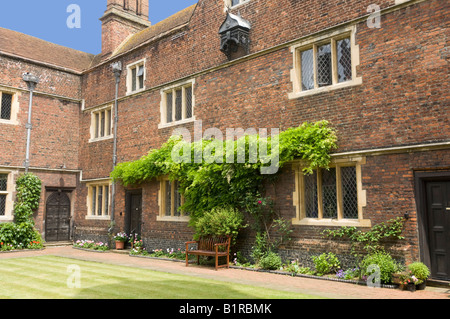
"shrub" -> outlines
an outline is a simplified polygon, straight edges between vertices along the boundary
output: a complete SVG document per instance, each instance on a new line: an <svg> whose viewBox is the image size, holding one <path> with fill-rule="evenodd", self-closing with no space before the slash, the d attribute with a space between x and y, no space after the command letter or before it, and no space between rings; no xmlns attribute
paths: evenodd
<svg viewBox="0 0 450 319"><path fill-rule="evenodd" d="M384 251L377 251L377 252L365 256L361 264L361 270L363 275L368 276L372 274L373 272L368 273L367 268L371 265L378 265L380 272L380 281L387 284L391 282L392 278L392 274L396 272L401 268L397 262L392 258L390 254Z"/></svg>
<svg viewBox="0 0 450 319"><path fill-rule="evenodd" d="M282 264L281 257L277 254L274 252L270 251L261 258L259 262L259 266L263 269L270 270L275 270L280 268Z"/></svg>
<svg viewBox="0 0 450 319"><path fill-rule="evenodd" d="M325 254L327 253L320 254L322 255L312 257L316 269L316 273L319 275L330 274L328 273L336 272L340 267L340 262L336 256L335 254L331 253Z"/></svg>
<svg viewBox="0 0 450 319"><path fill-rule="evenodd" d="M203 216L198 218L195 222L195 228L196 232L194 238L198 239L199 237L207 235L228 235L232 237L232 243L236 240L239 230L246 227L244 223L244 216L241 212L236 209L229 207L218 207L206 212Z"/></svg>
<svg viewBox="0 0 450 319"><path fill-rule="evenodd" d="M430 271L428 267L424 264L420 262L415 262L408 265L408 268L415 277L421 282L422 282L426 281L430 274Z"/></svg>

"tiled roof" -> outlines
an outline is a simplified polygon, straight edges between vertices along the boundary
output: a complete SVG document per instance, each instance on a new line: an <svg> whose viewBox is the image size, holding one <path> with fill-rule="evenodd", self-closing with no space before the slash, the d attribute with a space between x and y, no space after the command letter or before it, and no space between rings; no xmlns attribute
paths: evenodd
<svg viewBox="0 0 450 319"><path fill-rule="evenodd" d="M194 11L197 4L195 4L183 10L182 10L175 14L162 21L143 30L134 35L124 42L118 50L114 54L115 56L128 51L144 43L152 40L157 38L162 35L172 30L177 27L188 23Z"/></svg>
<svg viewBox="0 0 450 319"><path fill-rule="evenodd" d="M88 69L94 59L94 55L55 44L41 39L8 29L0 28L0 52L10 54L19 57L50 64L59 67L68 69L79 72Z"/></svg>
<svg viewBox="0 0 450 319"><path fill-rule="evenodd" d="M47 63L55 66L68 69L79 72L84 71L100 63L103 59L101 54L95 55L79 51L73 49L48 42L25 34L0 27L0 53L5 53L35 61ZM110 58L124 53L161 36L177 27L188 23L197 5L195 4L183 10L182 10L168 18L139 32L128 39L118 48Z"/></svg>

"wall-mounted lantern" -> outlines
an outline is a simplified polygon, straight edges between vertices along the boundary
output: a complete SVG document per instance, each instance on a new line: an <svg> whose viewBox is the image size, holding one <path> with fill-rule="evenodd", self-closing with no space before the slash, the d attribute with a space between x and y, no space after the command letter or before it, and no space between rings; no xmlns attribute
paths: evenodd
<svg viewBox="0 0 450 319"><path fill-rule="evenodd" d="M249 36L250 31L251 27L250 23L241 17L227 12L227 16L224 22L221 26L219 30L219 34L221 38L221 45L220 50L227 55L228 59L232 59L238 57L249 54L250 41Z"/></svg>

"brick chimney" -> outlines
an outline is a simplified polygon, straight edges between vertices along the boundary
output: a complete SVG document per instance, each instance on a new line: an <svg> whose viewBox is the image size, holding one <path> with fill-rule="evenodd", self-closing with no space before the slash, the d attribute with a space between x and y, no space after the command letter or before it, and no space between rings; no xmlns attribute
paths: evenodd
<svg viewBox="0 0 450 319"><path fill-rule="evenodd" d="M149 0L107 0L107 8L102 18L99 19L102 21L102 53L103 57L112 54L119 46L119 45L131 35L136 33L150 26L151 25L148 14L149 12Z"/></svg>

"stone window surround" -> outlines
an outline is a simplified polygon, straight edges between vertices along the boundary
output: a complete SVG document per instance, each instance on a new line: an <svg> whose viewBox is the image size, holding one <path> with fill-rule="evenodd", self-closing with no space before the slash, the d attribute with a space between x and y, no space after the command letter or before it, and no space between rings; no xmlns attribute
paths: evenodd
<svg viewBox="0 0 450 319"><path fill-rule="evenodd" d="M181 212L180 216L167 216L165 215L166 209L166 199L165 195L166 191L166 183L169 179L169 177L168 176L164 176L159 178L160 184L158 195L159 214L157 217L157 221L181 222L189 222L190 218L189 216L183 216L183 212ZM183 204L184 200L183 196L181 196L181 204ZM171 199L172 198L174 198L172 193Z"/></svg>
<svg viewBox="0 0 450 319"><path fill-rule="evenodd" d="M196 118L195 117L195 92L194 88L195 84L195 79L190 79L185 81L181 82L165 87L160 90L161 95L160 110L161 117L160 124L157 125L159 129L178 125L188 123L195 122ZM173 121L166 124L165 120L167 116L166 109L166 93L169 91L181 88L187 87L192 86L192 117L183 119L178 121ZM184 92L182 97L184 101L185 97ZM183 110L184 108L184 102L183 102Z"/></svg>
<svg viewBox="0 0 450 319"><path fill-rule="evenodd" d="M296 43L290 47L293 57L293 67L291 70L291 81L294 89L288 95L288 99L293 99L338 89L362 84L362 77L357 77L356 69L360 63L359 45L356 45L356 25L352 25L341 28L319 35L308 37ZM300 67L301 63L300 54L303 50L309 49L315 45L319 45L325 42L334 41L347 36L351 37L350 38L352 67L352 80L344 82L338 83L335 81L330 85L303 91L301 89L302 80ZM333 66L333 74L337 71ZM335 79L338 77L334 74L333 78Z"/></svg>
<svg viewBox="0 0 450 319"><path fill-rule="evenodd" d="M86 202L87 208L87 213L85 219L98 220L110 220L111 218L110 213L109 215L110 210L111 200L111 188L112 182L108 179L99 180L90 182L86 184L88 191ZM108 215L105 214L105 200L106 198L103 191L102 195L102 215L92 215L93 188L96 187L103 187L108 186ZM98 192L96 192L97 199L96 200L97 204L96 205L96 211L98 208Z"/></svg>
<svg viewBox="0 0 450 319"><path fill-rule="evenodd" d="M232 5L232 0L224 0L225 4L225 10L226 12L227 8L234 9L238 8L244 5L249 3L252 0L239 0L240 3L235 5Z"/></svg>
<svg viewBox="0 0 450 319"><path fill-rule="evenodd" d="M302 168L304 165L300 162L295 162L291 165L295 173L295 190L293 194L293 204L296 210L296 215L292 220L293 225L327 226L348 226L371 227L371 219L364 219L363 214L363 209L366 205L366 190L362 189L362 179L361 166L365 164L366 160L365 157L352 157L348 158L334 158L330 164L330 167L356 166L356 172L357 193L358 211L358 219L346 219L342 218L342 213L339 208L342 204L342 199L338 198L338 218L306 218L304 204L304 182ZM337 189L339 189L341 181L337 180Z"/></svg>
<svg viewBox="0 0 450 319"><path fill-rule="evenodd" d="M20 94L18 90L13 90L10 88L5 88L1 86L0 87L0 102L1 100L1 94L4 93L11 94L12 96L11 111L11 116L10 120L0 119L0 124L19 125L18 118L18 113L20 104L19 103L19 98Z"/></svg>
<svg viewBox="0 0 450 319"><path fill-rule="evenodd" d="M0 191L0 194L5 195L6 195L5 216L0 216L0 222L9 222L13 221L14 217L13 210L14 212L14 206L13 193L14 195L16 189L15 186L15 175L17 175L17 172L15 172L8 170L0 169L0 174L3 174L8 175L7 180L7 190L5 191Z"/></svg>
<svg viewBox="0 0 450 319"><path fill-rule="evenodd" d="M137 93L145 90L146 88L145 84L146 80L146 58L137 61L129 64L126 67L127 72L126 81L127 95L129 95ZM137 89L133 91L132 88L132 69L137 68L142 65L144 67L143 80L143 87L141 88L137 88Z"/></svg>
<svg viewBox="0 0 450 319"><path fill-rule="evenodd" d="M114 121L113 106L111 105L106 105L92 109L89 110L91 114L90 132L90 136L89 143L94 142L111 139L113 138L113 129ZM95 129L99 130L101 128L97 127L96 120L96 114L106 110L110 109L110 115L111 115L109 119L110 123L109 125L110 129L110 134L106 134L102 136L95 137L96 134ZM105 116L105 132L107 127L106 122L108 119L107 120Z"/></svg>

